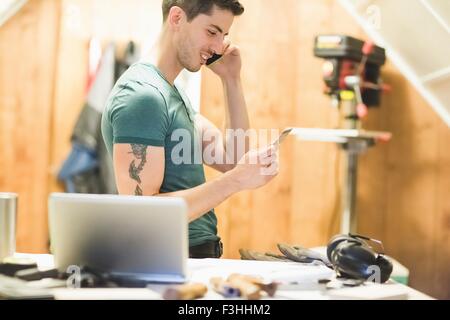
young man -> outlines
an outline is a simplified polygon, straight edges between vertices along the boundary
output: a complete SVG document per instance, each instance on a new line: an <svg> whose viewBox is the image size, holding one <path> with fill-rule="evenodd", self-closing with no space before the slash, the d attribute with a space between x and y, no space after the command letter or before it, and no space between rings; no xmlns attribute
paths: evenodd
<svg viewBox="0 0 450 320"><path fill-rule="evenodd" d="M188 99L182 90L174 84L174 80L184 68L192 72L199 71L213 54L223 54L222 58L209 67L222 80L226 103L226 129L249 130L249 122L240 79L241 58L239 49L225 39L236 16L241 15L244 10L238 0L164 0L162 4L164 23L159 45L159 52L156 64L141 62L130 67L118 81L112 91L102 118L102 132L107 148L113 159L117 187L120 194L180 197L184 198L188 205L190 258L221 257L222 245L217 234L217 220L213 208L233 194L242 190L259 188L269 182L278 172L277 156L273 146L247 152L246 147L239 153L236 147L227 147L231 139L237 139L235 134L228 139L224 138L219 130L208 120L193 110ZM175 149L180 142L177 134L181 129L188 134L189 147L187 151L193 153L198 145L205 151L207 147L215 151L214 157L221 160L207 164L224 174L206 183L202 162L180 162ZM217 139L203 139L207 135L213 136Z"/></svg>

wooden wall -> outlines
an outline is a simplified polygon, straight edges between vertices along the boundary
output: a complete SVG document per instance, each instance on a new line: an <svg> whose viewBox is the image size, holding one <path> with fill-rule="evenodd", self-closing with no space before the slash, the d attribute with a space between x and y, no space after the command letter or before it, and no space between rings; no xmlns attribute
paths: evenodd
<svg viewBox="0 0 450 320"><path fill-rule="evenodd" d="M159 0L113 0L30 0L21 12L0 29L0 141L3 147L0 157L0 190L19 192L19 215L18 250L30 252L45 252L48 248L46 200L49 191L60 190L54 176L70 148L70 134L83 103L87 72L87 45L91 36L97 36L105 43L111 40L126 41L131 38L144 43L159 29L160 19ZM382 108L371 111L365 128L394 132L392 143L374 148L361 158L359 173L358 206L360 232L384 240L387 252L411 269L411 286L440 298L450 298L450 147L450 131L395 67L388 63L383 72L386 81L393 85L394 91L384 99ZM313 57L312 50L314 36L319 33L345 33L365 39L364 33L335 0L243 0L247 12L235 22L231 34L231 39L241 47L244 61L243 80L253 128L282 128L288 126L333 128L337 123L337 111L331 108L327 97L322 94L321 60ZM338 215L339 151L333 144L294 141L290 137L282 147L280 156L281 170L278 178L262 189L233 196L217 208L220 234L225 242L225 258L237 258L239 247L265 251L275 251L278 242L296 243L308 246L325 245L330 237L338 231ZM222 125L223 101L220 81L206 69L202 89L202 112L218 125ZM208 169L208 177L218 174Z"/></svg>
<svg viewBox="0 0 450 320"><path fill-rule="evenodd" d="M0 28L0 144L2 148L0 154L0 191L18 192L19 196L18 213L17 249L32 252L42 252L47 250L47 207L46 200L49 189L49 165L52 133L50 129L53 115L53 99L56 76L56 67L55 62L57 58L59 21L60 21L60 2L51 0L30 1L15 17Z"/></svg>

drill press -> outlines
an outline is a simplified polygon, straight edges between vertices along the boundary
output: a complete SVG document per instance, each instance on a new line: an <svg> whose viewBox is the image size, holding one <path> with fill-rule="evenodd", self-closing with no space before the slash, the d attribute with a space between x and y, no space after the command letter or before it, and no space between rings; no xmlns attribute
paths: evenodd
<svg viewBox="0 0 450 320"><path fill-rule="evenodd" d="M368 108L380 106L381 99L381 93L390 90L389 86L382 83L380 76L380 68L386 62L385 50L369 41L364 42L355 38L343 35L318 35L315 40L314 55L325 60L323 66L323 77L325 84L325 93L331 97L332 105L340 110L341 127L337 129L296 129L294 134L301 139L308 140L336 142L345 153L344 180L342 199L341 234L357 233L357 223L355 210L357 181L358 155L366 151L378 142L388 142L392 135L388 132L368 131L362 130L362 121L368 114Z"/></svg>

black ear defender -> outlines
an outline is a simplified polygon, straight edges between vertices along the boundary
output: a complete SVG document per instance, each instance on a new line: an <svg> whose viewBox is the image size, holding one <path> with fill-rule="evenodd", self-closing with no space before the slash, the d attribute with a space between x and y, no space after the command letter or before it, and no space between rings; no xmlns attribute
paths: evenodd
<svg viewBox="0 0 450 320"><path fill-rule="evenodd" d="M329 242L327 249L327 256L338 275L342 277L363 280L371 280L382 283L386 282L389 278L392 272L393 268L392 262L384 256L384 250L381 241L358 235L349 234L349 235L341 234L333 237ZM381 248L381 252L375 251L366 241L377 243Z"/></svg>

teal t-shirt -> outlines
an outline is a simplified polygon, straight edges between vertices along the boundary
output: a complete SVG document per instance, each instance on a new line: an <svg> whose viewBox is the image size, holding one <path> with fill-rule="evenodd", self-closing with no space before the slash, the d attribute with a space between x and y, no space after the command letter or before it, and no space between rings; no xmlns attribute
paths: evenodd
<svg viewBox="0 0 450 320"><path fill-rule="evenodd" d="M165 167L164 178L160 189L160 193L174 192L195 187L205 182L204 170L201 157L201 144L195 124L195 113L185 93L178 86L173 86L164 78L159 70L152 64L139 62L131 66L119 79L110 93L102 118L101 128L104 141L110 155L113 156L113 147L114 143L127 144L141 144L149 146L165 147ZM215 241L220 239L217 235L217 218L213 209L189 224L189 246L200 245L206 241Z"/></svg>

